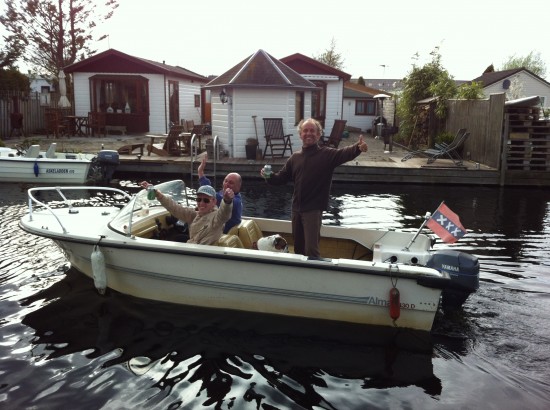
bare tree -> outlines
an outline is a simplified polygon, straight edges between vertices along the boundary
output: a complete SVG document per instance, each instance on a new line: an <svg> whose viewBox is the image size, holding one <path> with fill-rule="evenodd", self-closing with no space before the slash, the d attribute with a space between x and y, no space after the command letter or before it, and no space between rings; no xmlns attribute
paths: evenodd
<svg viewBox="0 0 550 410"><path fill-rule="evenodd" d="M337 69L343 69L344 60L341 54L336 51L336 42L333 37L329 48L319 55L313 57L314 59L330 66Z"/></svg>
<svg viewBox="0 0 550 410"><path fill-rule="evenodd" d="M21 58L36 71L57 78L60 69L94 53L90 46L97 23L109 19L118 5L118 0L105 0L104 6L100 6L92 0L5 0L7 10L4 16L0 16L0 22L12 37L16 36L25 48ZM96 39L101 40L105 35Z"/></svg>

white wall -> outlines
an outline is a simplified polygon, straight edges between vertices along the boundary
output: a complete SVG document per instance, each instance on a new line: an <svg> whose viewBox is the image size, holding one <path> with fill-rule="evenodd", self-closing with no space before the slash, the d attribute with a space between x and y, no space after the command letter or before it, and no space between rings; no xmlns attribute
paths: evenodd
<svg viewBox="0 0 550 410"><path fill-rule="evenodd" d="M174 78L173 80L179 82L179 96L180 120L184 120L188 121L193 120L195 124L201 124L201 106L197 107L194 106L195 98L195 94L200 96L201 92L200 84L189 80L178 79ZM201 105L205 103L201 99Z"/></svg>
<svg viewBox="0 0 550 410"><path fill-rule="evenodd" d="M343 97L343 80L338 78L337 76L327 75L322 75L304 74L303 77L310 81L322 81L327 84L326 89L325 125L325 133L330 133L330 129L331 129L335 119L342 119L342 113L343 109L342 105ZM308 118L311 114L311 106L305 113L305 117Z"/></svg>
<svg viewBox="0 0 550 410"><path fill-rule="evenodd" d="M346 126L355 127L361 129L364 133L367 130L372 128L372 122L376 116L358 115L355 114L355 108L356 98L344 98L343 113L342 119L347 120Z"/></svg>
<svg viewBox="0 0 550 410"><path fill-rule="evenodd" d="M291 138L293 150L300 150L301 144L295 123L295 90L269 90L269 98L266 98L266 91L255 89L234 89L226 91L230 100L227 104L221 104L218 97L213 93L212 104L212 136L217 135L223 149L228 150L230 157L242 158L246 157L245 147L247 138L256 138L253 115L256 116L257 133L260 147L263 153L265 145L263 118L283 118L283 128L286 134L294 134ZM305 96L305 113L311 112L311 93L307 92Z"/></svg>
<svg viewBox="0 0 550 410"><path fill-rule="evenodd" d="M193 82L177 78L166 78L162 75L154 74L117 73L112 75L139 75L148 79L149 95L149 133L166 133L169 128L168 120L169 116L168 109L168 80L179 81L180 105L180 118L187 120L194 120L197 124L201 122L200 111L200 107L194 107L194 94L200 94L200 83ZM113 74L111 73L82 73L78 72L73 74L74 88L75 92L74 101L75 115L86 116L91 109L89 77L99 74Z"/></svg>
<svg viewBox="0 0 550 410"><path fill-rule="evenodd" d="M521 94L523 94L517 98L536 96L545 97L545 107L550 107L550 86L544 82L528 73L524 71L522 71L512 76L506 78L513 83L514 77L518 77L519 81L522 85L522 90ZM504 89L503 86L504 79L483 89L486 99L492 94L507 92L508 90ZM507 93L507 99L510 99L508 95Z"/></svg>

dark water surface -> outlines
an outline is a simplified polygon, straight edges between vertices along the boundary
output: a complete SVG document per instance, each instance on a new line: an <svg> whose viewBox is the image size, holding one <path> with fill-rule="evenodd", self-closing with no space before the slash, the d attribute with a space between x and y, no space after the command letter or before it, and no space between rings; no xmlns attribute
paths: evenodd
<svg viewBox="0 0 550 410"><path fill-rule="evenodd" d="M67 408L90 409L189 409L200 408L233 409L546 409L550 408L550 192L540 189L337 184L323 223L415 231L426 211L433 211L443 199L459 216L469 232L454 248L476 254L482 263L480 290L469 298L462 310L451 315L438 314L429 344L412 331L398 330L383 332L369 327L196 308L142 300L111 292L102 297L95 291L92 281L70 268L64 256L51 241L26 234L16 224L26 210L26 195L15 185L0 186L0 222L2 255L0 263L0 407L11 409L48 409ZM290 189L246 181L244 192L245 214L277 218L289 218Z"/></svg>

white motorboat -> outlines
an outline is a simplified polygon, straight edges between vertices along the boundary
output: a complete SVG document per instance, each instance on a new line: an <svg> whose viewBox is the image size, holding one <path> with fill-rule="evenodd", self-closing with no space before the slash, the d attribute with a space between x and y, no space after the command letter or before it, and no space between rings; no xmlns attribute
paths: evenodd
<svg viewBox="0 0 550 410"><path fill-rule="evenodd" d="M30 211L20 219L20 227L31 234L50 238L64 250L73 267L92 278L101 293L107 288L138 297L182 304L377 325L402 327L430 331L441 302L443 308L460 306L479 285L479 263L475 256L450 250L432 251L433 239L419 231L415 233L364 229L359 227L322 226L321 258L313 259L299 254L256 250L252 246L259 238L278 234L285 238L292 250L291 226L289 221L260 218L245 218L240 225L221 238L217 246L183 243L175 240L173 218L156 200L148 201L146 190L131 196L119 189L102 187L36 187L28 190ZM187 189L182 181L172 181L155 186L160 191L187 205ZM98 198L103 198L112 205L98 206Z"/></svg>
<svg viewBox="0 0 550 410"><path fill-rule="evenodd" d="M27 150L0 147L0 181L14 183L46 184L83 185L88 181L94 172L100 174L105 170L98 160L98 156L92 154L56 152L56 143L51 143L47 151L41 151L40 145L31 145ZM99 153L115 153L118 162L118 153L106 150Z"/></svg>

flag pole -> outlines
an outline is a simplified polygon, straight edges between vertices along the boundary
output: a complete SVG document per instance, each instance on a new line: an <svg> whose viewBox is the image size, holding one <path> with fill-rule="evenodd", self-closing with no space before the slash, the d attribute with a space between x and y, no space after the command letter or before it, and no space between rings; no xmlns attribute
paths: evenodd
<svg viewBox="0 0 550 410"><path fill-rule="evenodd" d="M410 246L414 243L416 239L424 227L431 217L432 214L430 212L426 212L425 217L424 215L424 220L420 227L414 236L409 243L405 248L402 249L405 251L409 251Z"/></svg>

